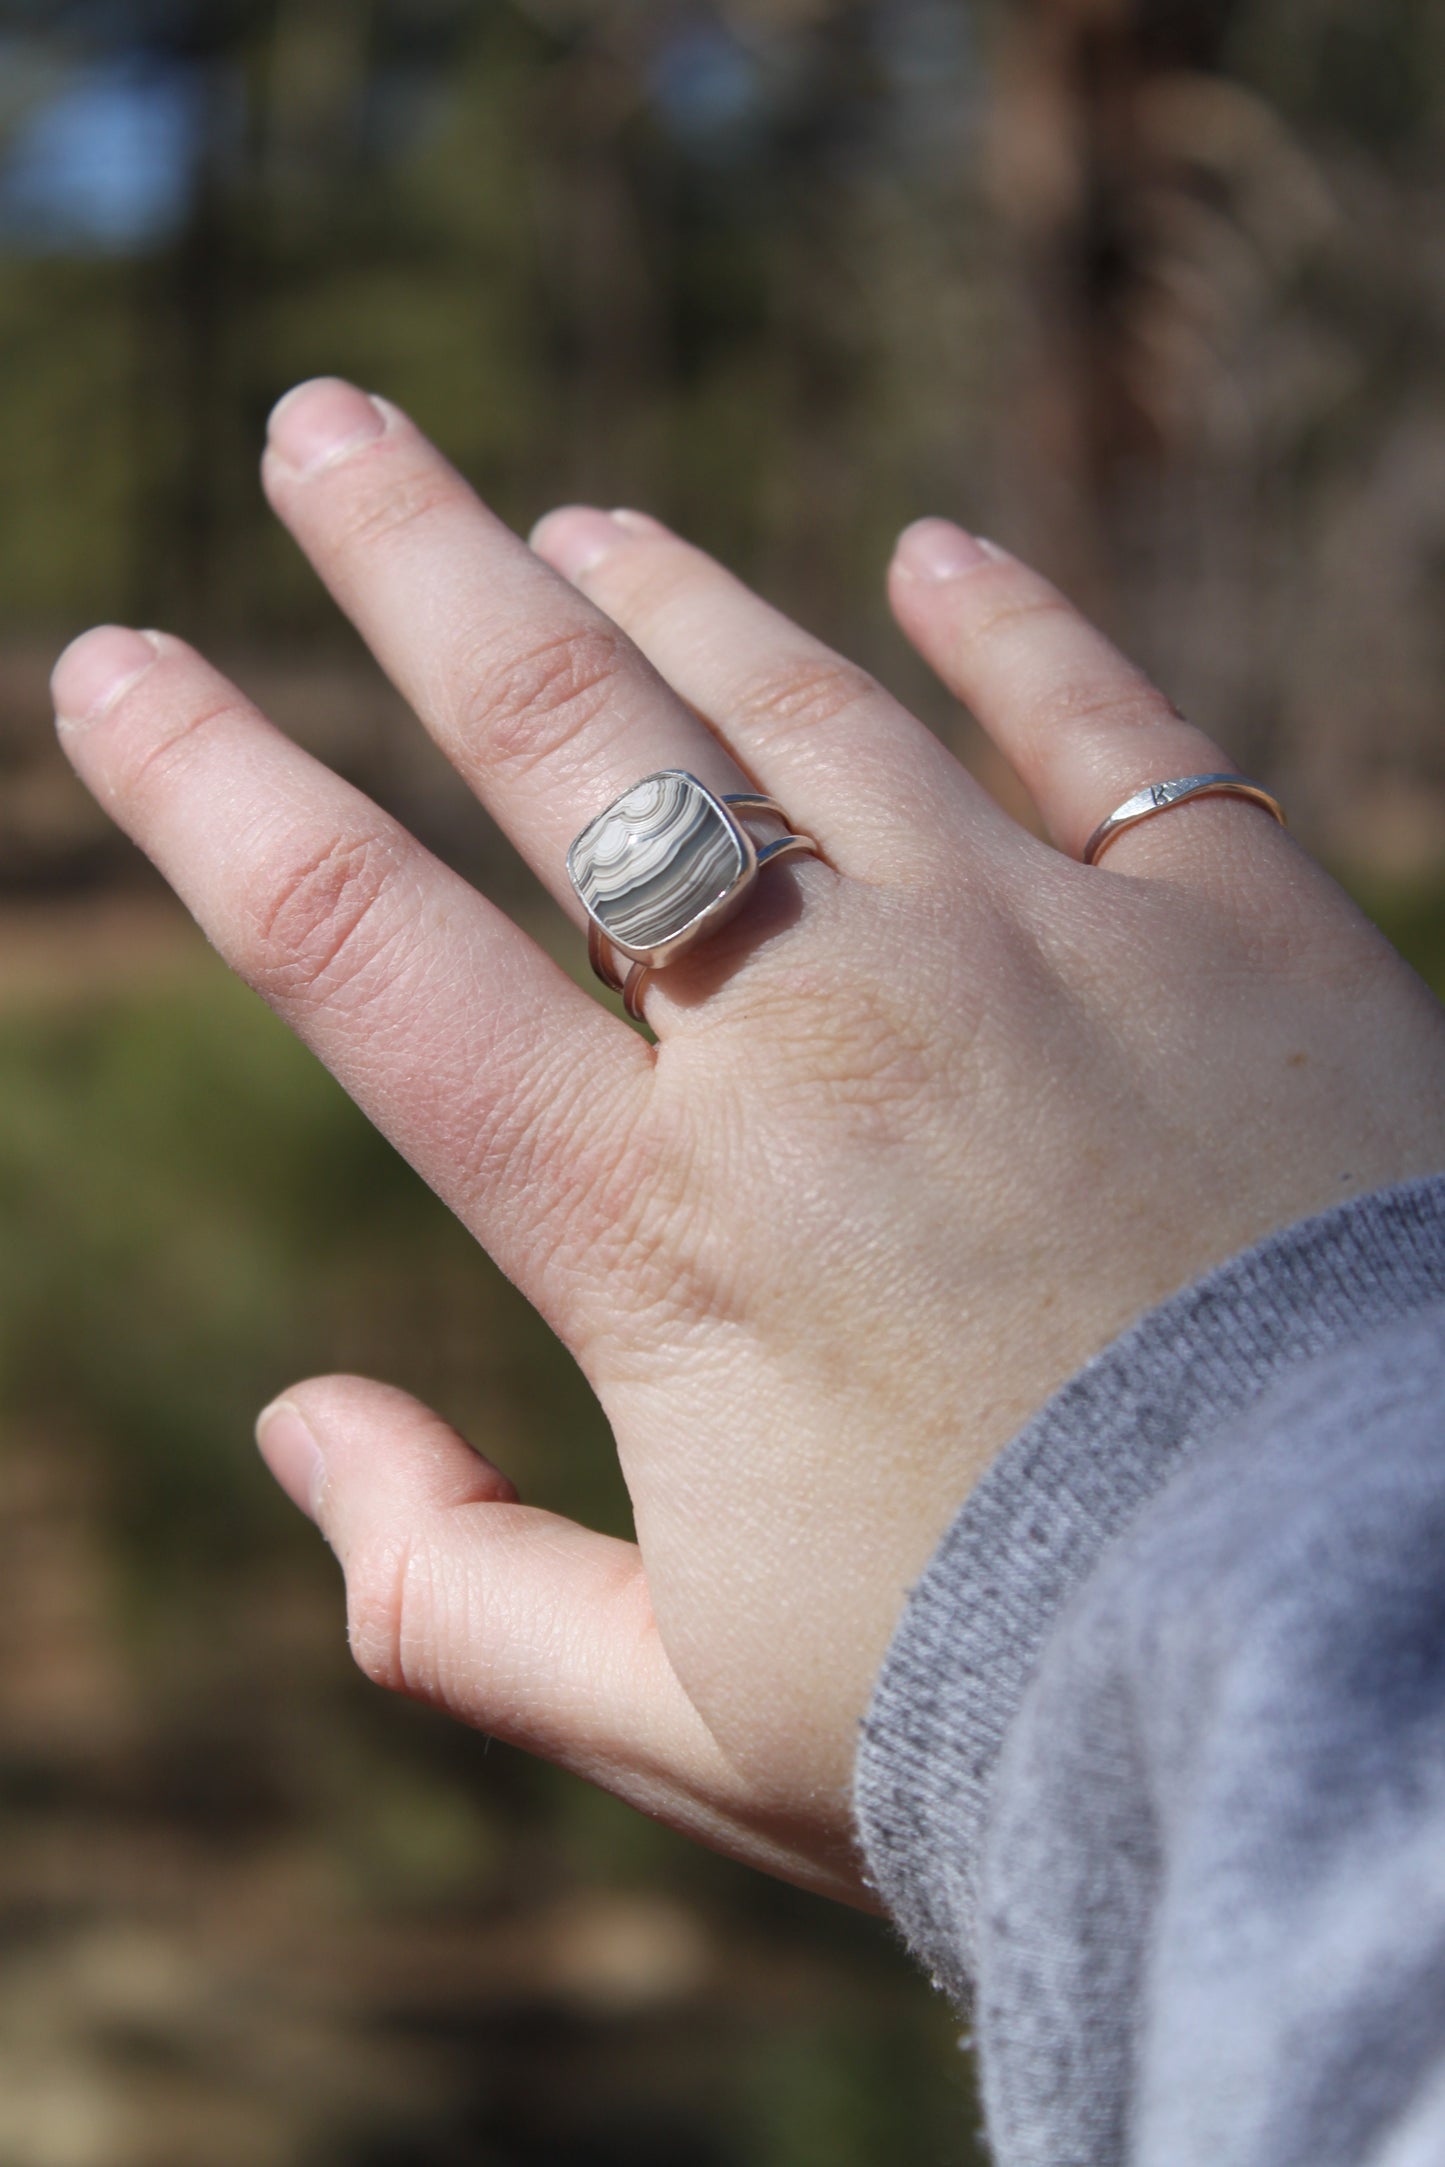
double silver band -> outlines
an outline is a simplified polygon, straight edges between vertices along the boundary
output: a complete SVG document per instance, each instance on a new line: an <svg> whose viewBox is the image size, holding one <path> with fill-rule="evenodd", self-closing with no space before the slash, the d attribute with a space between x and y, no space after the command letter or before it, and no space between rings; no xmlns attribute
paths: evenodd
<svg viewBox="0 0 1445 2167"><path fill-rule="evenodd" d="M612 944L607 941L595 919L588 919L588 955L594 974L611 989L621 993L626 1012L636 1020L643 1020L641 1001L646 982L656 966L631 960L625 973L619 975L613 960ZM800 833L791 832L757 847L756 868L796 855L822 855L814 839ZM724 801L739 811L767 814L786 823L786 817L773 799L731 793Z"/></svg>
<svg viewBox="0 0 1445 2167"><path fill-rule="evenodd" d="M1082 851L1082 864L1094 866L1115 838L1128 828L1199 796L1238 796L1262 807L1282 826L1287 826L1286 815L1278 800L1261 786L1237 774L1205 774L1149 785L1132 794L1094 829Z"/></svg>
<svg viewBox="0 0 1445 2167"><path fill-rule="evenodd" d="M569 852L568 870L587 915L589 961L602 983L621 993L627 1014L642 1021L642 997L651 972L691 949L735 912L763 867L791 856L822 855L813 838L792 830L782 807L771 797L747 792L716 794L683 770L667 770L647 778L620 797L581 832ZM783 832L760 840L747 824L754 819L777 825Z"/></svg>

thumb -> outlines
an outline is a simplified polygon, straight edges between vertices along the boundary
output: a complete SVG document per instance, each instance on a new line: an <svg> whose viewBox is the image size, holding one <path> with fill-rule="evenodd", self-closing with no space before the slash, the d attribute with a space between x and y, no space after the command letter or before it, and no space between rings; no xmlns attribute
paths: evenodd
<svg viewBox="0 0 1445 2167"><path fill-rule="evenodd" d="M338 1375L297 1385L264 1411L256 1426L262 1455L288 1495L319 1524L345 1575L351 1649L362 1671L382 1686L437 1704L469 1724L565 1766L700 1840L786 1877L848 1895L854 1869L816 1859L817 1831L803 1845L793 1816L768 1807L725 1759L676 1678L655 1626L638 1548L519 1502L513 1485L437 1415L395 1387Z"/></svg>

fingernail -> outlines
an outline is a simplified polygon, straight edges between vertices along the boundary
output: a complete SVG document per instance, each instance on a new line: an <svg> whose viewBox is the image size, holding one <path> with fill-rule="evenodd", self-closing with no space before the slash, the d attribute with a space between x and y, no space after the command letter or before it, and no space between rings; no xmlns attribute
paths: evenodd
<svg viewBox="0 0 1445 2167"><path fill-rule="evenodd" d="M670 530L662 523L647 513L628 508L614 508L610 514L611 518L632 533L656 537L667 537Z"/></svg>
<svg viewBox="0 0 1445 2167"><path fill-rule="evenodd" d="M317 378L288 391L272 412L268 427L268 441L272 450L300 475L311 475L385 433L386 417L368 395L341 379Z"/></svg>
<svg viewBox="0 0 1445 2167"><path fill-rule="evenodd" d="M567 579L575 581L597 566L628 539L628 528L621 518L595 508L569 507L547 515L533 530L530 545Z"/></svg>
<svg viewBox="0 0 1445 2167"><path fill-rule="evenodd" d="M324 1460L315 1436L294 1404L282 1398L270 1404L256 1420L256 1441L269 1469L292 1502L313 1521L319 1521L319 1506L325 1474Z"/></svg>
<svg viewBox="0 0 1445 2167"><path fill-rule="evenodd" d="M913 523L901 534L895 553L896 567L909 576L935 582L947 581L987 561L991 553L988 545L952 522L928 517Z"/></svg>
<svg viewBox="0 0 1445 2167"><path fill-rule="evenodd" d="M152 668L159 655L153 640L132 629L105 625L87 632L68 645L52 671L51 688L57 719L62 727L74 729L98 720L115 705L122 695Z"/></svg>

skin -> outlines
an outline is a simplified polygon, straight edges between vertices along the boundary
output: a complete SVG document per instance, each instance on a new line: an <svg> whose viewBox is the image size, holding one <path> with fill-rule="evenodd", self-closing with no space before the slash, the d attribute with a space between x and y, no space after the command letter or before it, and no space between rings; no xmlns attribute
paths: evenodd
<svg viewBox="0 0 1445 2167"><path fill-rule="evenodd" d="M221 952L322 1058L572 1347L608 1415L636 1511L636 1548L534 1509L439 1417L384 1383L331 1377L299 1384L260 1418L262 1453L342 1561L355 1657L372 1677L568 1766L709 1845L844 1900L867 1904L847 1803L858 1721L908 1589L980 1473L1054 1388L1144 1309L1274 1228L1370 1188L1445 1167L1445 1014L1356 908L1266 813L1234 799L1196 801L1124 833L1094 869L1076 861L1096 821L1143 783L1232 765L1034 571L939 520L907 530L888 575L897 621L1019 771L1051 841L1032 838L889 695L651 519L570 507L516 539L392 406L328 379L293 391L273 415L263 478L271 503L428 729L581 927L563 864L572 835L635 779L663 766L776 795L826 855L770 870L732 924L649 983L650 1046L363 796L286 741L204 659L172 637L102 627L68 649L53 680L62 739L79 775L172 882Z"/></svg>

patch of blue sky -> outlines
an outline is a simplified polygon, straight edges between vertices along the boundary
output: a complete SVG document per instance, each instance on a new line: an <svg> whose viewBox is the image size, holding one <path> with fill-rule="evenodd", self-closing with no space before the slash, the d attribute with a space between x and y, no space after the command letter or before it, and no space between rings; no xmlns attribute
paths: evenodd
<svg viewBox="0 0 1445 2167"><path fill-rule="evenodd" d="M29 253L135 253L165 241L184 220L195 168L203 112L197 84L186 68L149 63L111 61L75 67L55 90L17 119L0 158L0 245Z"/></svg>
<svg viewBox="0 0 1445 2167"><path fill-rule="evenodd" d="M700 150L722 150L746 135L757 121L764 101L763 73L757 58L720 24L698 23L684 27L667 39L654 57L649 73L653 96L671 133L684 144Z"/></svg>

